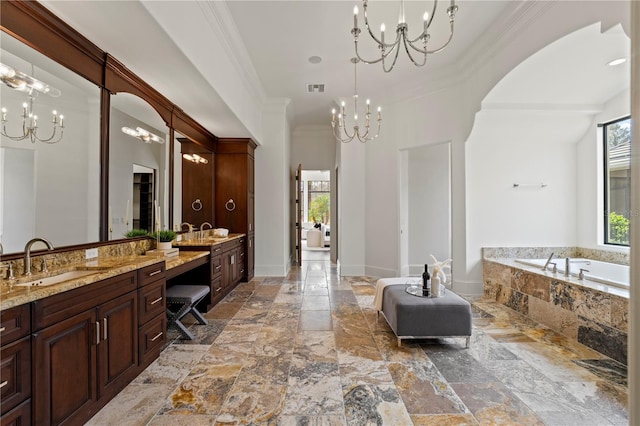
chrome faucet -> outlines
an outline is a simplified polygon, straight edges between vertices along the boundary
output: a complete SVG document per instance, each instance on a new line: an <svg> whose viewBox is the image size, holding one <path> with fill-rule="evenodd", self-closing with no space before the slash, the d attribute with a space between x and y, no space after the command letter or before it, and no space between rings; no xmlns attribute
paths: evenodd
<svg viewBox="0 0 640 426"><path fill-rule="evenodd" d="M193 225L187 222L184 222L180 224L181 231L185 224L186 225L188 226L188 232L192 232L193 230Z"/></svg>
<svg viewBox="0 0 640 426"><path fill-rule="evenodd" d="M54 248L52 244L46 239L37 237L29 240L25 246L24 265L24 275L27 276L31 275L31 247L37 242L41 242L47 245L48 250L53 250Z"/></svg>
<svg viewBox="0 0 640 426"><path fill-rule="evenodd" d="M547 269L547 266L551 263L552 263L551 261L554 255L554 253L552 252L546 262L542 269L544 271L548 270ZM555 264L554 265L555 267Z"/></svg>
<svg viewBox="0 0 640 426"><path fill-rule="evenodd" d="M203 227L206 225L208 225L210 230L211 229L214 227L208 222L205 222L201 224L200 229L201 233L203 231Z"/></svg>
<svg viewBox="0 0 640 426"><path fill-rule="evenodd" d="M588 265L590 265L590 261L586 260L570 260L572 259L568 257L566 258L565 259L565 267L564 276L568 277L569 275L570 277L570 264L573 263L584 263Z"/></svg>
<svg viewBox="0 0 640 426"><path fill-rule="evenodd" d="M4 278L4 279L9 280L13 280L15 279L13 271L13 264L9 262L7 262L3 264L0 264L0 270L7 270L7 274Z"/></svg>

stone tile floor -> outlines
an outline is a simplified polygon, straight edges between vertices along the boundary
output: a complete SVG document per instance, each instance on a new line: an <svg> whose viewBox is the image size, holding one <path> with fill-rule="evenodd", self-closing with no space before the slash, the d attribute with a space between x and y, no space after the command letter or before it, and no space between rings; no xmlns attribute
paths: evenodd
<svg viewBox="0 0 640 426"><path fill-rule="evenodd" d="M335 264L310 260L284 278L257 278L238 287L206 315L210 324L189 326L197 338L192 341L180 340L176 332L160 357L93 418L89 425L212 425L252 424L305 425L585 425L627 425L626 367L525 318L503 306L480 299L473 302L473 333L470 349L464 349L464 339L439 339L403 342L403 347L398 349L395 336L381 315L378 319L373 309L374 277L339 277Z"/></svg>

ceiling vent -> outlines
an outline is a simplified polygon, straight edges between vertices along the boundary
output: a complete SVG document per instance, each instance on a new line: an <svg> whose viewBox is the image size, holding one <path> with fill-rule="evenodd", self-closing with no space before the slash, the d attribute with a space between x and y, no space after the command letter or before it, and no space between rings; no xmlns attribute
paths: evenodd
<svg viewBox="0 0 640 426"><path fill-rule="evenodd" d="M324 93L325 89L325 85L323 84L307 84L307 92L310 93Z"/></svg>

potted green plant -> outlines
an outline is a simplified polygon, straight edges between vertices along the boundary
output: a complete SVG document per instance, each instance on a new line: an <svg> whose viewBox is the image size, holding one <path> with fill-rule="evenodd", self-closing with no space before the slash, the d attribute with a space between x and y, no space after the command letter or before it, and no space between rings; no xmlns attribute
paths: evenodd
<svg viewBox="0 0 640 426"><path fill-rule="evenodd" d="M145 236L149 236L148 231L141 229L132 229L124 234L125 237L128 238L140 237Z"/></svg>
<svg viewBox="0 0 640 426"><path fill-rule="evenodd" d="M171 230L162 230L148 235L157 240L157 248L160 250L167 250L171 248L171 243L175 238L177 234Z"/></svg>

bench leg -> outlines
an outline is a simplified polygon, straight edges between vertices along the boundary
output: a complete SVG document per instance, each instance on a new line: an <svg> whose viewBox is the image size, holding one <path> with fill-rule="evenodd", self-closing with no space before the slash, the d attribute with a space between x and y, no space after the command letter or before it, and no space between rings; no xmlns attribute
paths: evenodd
<svg viewBox="0 0 640 426"><path fill-rule="evenodd" d="M467 338L466 336L466 342L465 347L467 350L470 346L470 336L468 336Z"/></svg>
<svg viewBox="0 0 640 426"><path fill-rule="evenodd" d="M191 313L196 319L199 323L203 325L207 325L208 323L207 321L197 309L195 307L195 303L194 306L192 306L190 311Z"/></svg>
<svg viewBox="0 0 640 426"><path fill-rule="evenodd" d="M166 312L168 319L168 326L175 326L183 337L186 339L193 340L194 338L193 334L188 330L180 320L181 318L185 316L188 311L190 307L188 304L183 304L177 312L174 312L167 308Z"/></svg>

